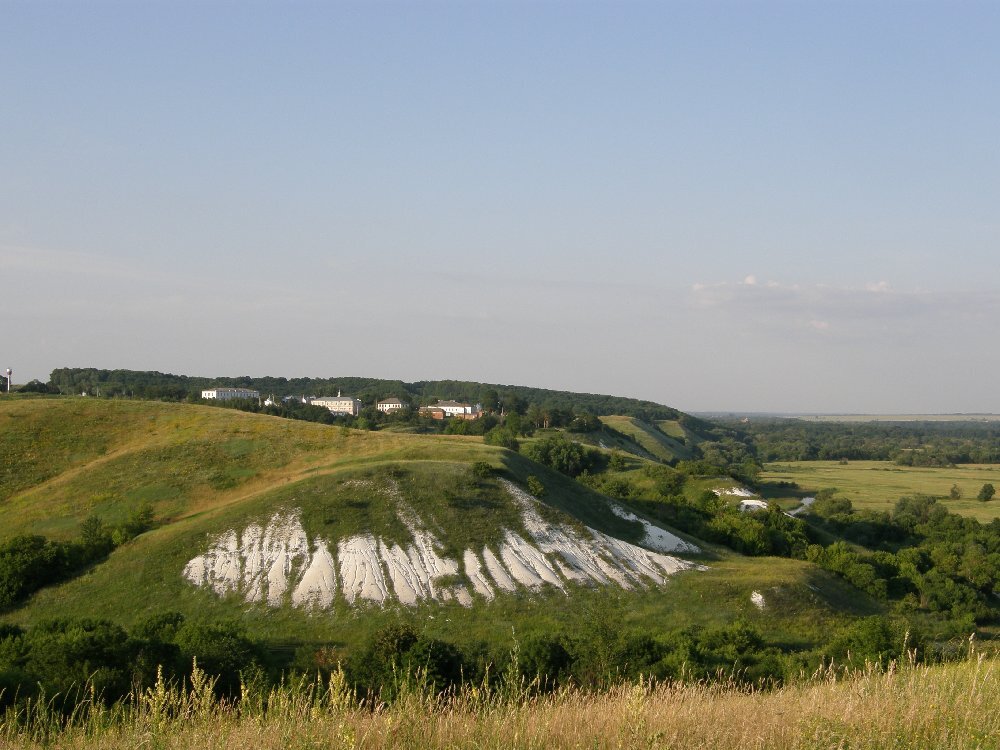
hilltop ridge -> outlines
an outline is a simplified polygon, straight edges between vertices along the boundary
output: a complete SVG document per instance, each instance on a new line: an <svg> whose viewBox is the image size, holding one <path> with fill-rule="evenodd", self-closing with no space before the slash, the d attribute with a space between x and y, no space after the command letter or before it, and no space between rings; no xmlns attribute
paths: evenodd
<svg viewBox="0 0 1000 750"><path fill-rule="evenodd" d="M408 383L398 380L362 377L292 378L265 376L213 377L178 375L153 371L111 370L92 368L58 368L51 373L49 384L64 395L99 392L106 396L121 395L158 399L185 400L212 386L253 388L265 394L284 395L333 395L340 391L370 402L390 396L405 396L416 403L444 399L477 402L489 409L515 410L527 404L536 404L558 409L586 411L598 416L613 414L636 416L647 420L687 418L694 419L669 406L646 400L617 396L458 380L431 380Z"/></svg>

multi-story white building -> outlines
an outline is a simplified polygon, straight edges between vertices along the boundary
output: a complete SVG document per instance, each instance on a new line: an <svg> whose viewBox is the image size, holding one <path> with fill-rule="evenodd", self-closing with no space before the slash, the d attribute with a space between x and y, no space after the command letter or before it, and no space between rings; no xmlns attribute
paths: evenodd
<svg viewBox="0 0 1000 750"><path fill-rule="evenodd" d="M347 396L342 396L339 391L337 396L325 396L310 398L311 405L326 407L332 414L358 416L363 403L358 399Z"/></svg>
<svg viewBox="0 0 1000 750"><path fill-rule="evenodd" d="M202 390L201 395L203 399L229 400L240 399L259 399L259 392L255 390L244 388L222 387Z"/></svg>
<svg viewBox="0 0 1000 750"><path fill-rule="evenodd" d="M389 413L404 408L405 404L398 398L394 397L389 397L391 398L384 399L377 402L376 407L380 412Z"/></svg>

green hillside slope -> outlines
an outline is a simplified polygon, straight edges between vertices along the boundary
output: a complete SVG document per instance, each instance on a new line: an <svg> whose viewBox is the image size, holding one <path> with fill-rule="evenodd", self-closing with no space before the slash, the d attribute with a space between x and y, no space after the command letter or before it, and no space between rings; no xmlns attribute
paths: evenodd
<svg viewBox="0 0 1000 750"><path fill-rule="evenodd" d="M427 629L455 639L501 641L511 632L544 632L557 622L585 627L587 618L610 600L632 626L681 627L688 623L720 624L742 617L758 622L765 633L805 647L822 641L834 627L859 613L879 611L875 605L831 575L803 562L746 559L716 551L693 559L709 569L666 575L661 586L645 573L625 576L629 588L573 582L571 560L545 545L568 535L576 540L603 533L617 545L648 545L645 523L584 486L514 453L469 437L360 431L186 404L62 398L7 401L0 405L0 530L0 541L25 532L72 539L90 514L114 521L150 505L155 528L118 547L109 558L69 581L43 589L2 619L26 625L54 617L104 617L129 626L162 612L176 611L193 620L237 619L252 633L275 642L356 644L381 624L414 617ZM439 590L464 588L476 606L424 596L414 606L345 599L343 582L328 607L292 606L292 591L322 543L333 553L346 540L369 536L385 549L420 542L433 536L434 555L446 562L433 583ZM229 537L245 540L250 529L266 530L277 518L299 523L307 552L288 562L289 587L276 606L250 598L249 584L217 592L208 577L198 586L186 574L194 561L219 554ZM473 552L481 562L487 549L501 558L511 533L541 548L536 570L547 564L561 576L559 585L519 586L508 592L495 585L492 599L478 592L468 566L446 567ZM534 474L546 489L541 504L511 492ZM770 603L761 608L750 596L757 590ZM493 467L493 474L473 470L476 465Z"/></svg>
<svg viewBox="0 0 1000 750"><path fill-rule="evenodd" d="M690 459L694 456L694 452L683 441L669 435L662 431L656 426L631 416L601 416L601 421L610 428L629 437L646 452L658 460L668 463Z"/></svg>

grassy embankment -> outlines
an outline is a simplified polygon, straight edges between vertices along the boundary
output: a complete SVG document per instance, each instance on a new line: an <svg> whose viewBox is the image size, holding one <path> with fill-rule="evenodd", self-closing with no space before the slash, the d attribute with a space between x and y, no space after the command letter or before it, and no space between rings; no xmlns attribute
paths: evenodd
<svg viewBox="0 0 1000 750"><path fill-rule="evenodd" d="M986 523L1000 516L1000 495L988 503L975 499L983 483L991 483L1000 492L1000 465L965 465L941 468L907 467L884 461L854 461L844 464L834 461L805 461L768 464L761 476L764 497L776 500L786 507L795 507L802 496L811 495L824 488L836 488L841 496L849 498L856 509L889 511L901 496L921 494L937 497L950 511L972 517ZM950 500L949 493L953 484L961 489L962 499ZM799 488L776 487L775 482L796 482Z"/></svg>
<svg viewBox="0 0 1000 750"><path fill-rule="evenodd" d="M294 685L276 689L265 703L254 694L234 704L219 704L204 684L188 690L150 689L138 699L136 708L107 710L83 704L68 727L41 706L13 721L9 715L0 720L0 745L12 748L110 748L148 746L163 748L294 747L355 748L698 748L778 750L829 748L987 749L1000 747L1000 664L994 659L972 658L964 662L941 666L859 671L848 675L831 671L777 690L762 690L722 684L622 685L600 693L567 689L553 695L533 695L515 683L492 693L471 688L454 697L438 698L414 686L391 705L358 706L335 674L328 685Z"/></svg>

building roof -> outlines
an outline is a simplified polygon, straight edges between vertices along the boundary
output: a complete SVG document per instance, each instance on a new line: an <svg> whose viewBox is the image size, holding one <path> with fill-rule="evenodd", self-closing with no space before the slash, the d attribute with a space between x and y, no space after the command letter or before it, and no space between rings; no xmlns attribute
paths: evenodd
<svg viewBox="0 0 1000 750"><path fill-rule="evenodd" d="M439 400L434 406L439 408L444 407L461 407L466 408L472 405L465 403L461 403L454 401L443 401Z"/></svg>
<svg viewBox="0 0 1000 750"><path fill-rule="evenodd" d="M379 404L402 404L403 402L398 398L394 397L390 397L376 402Z"/></svg>

